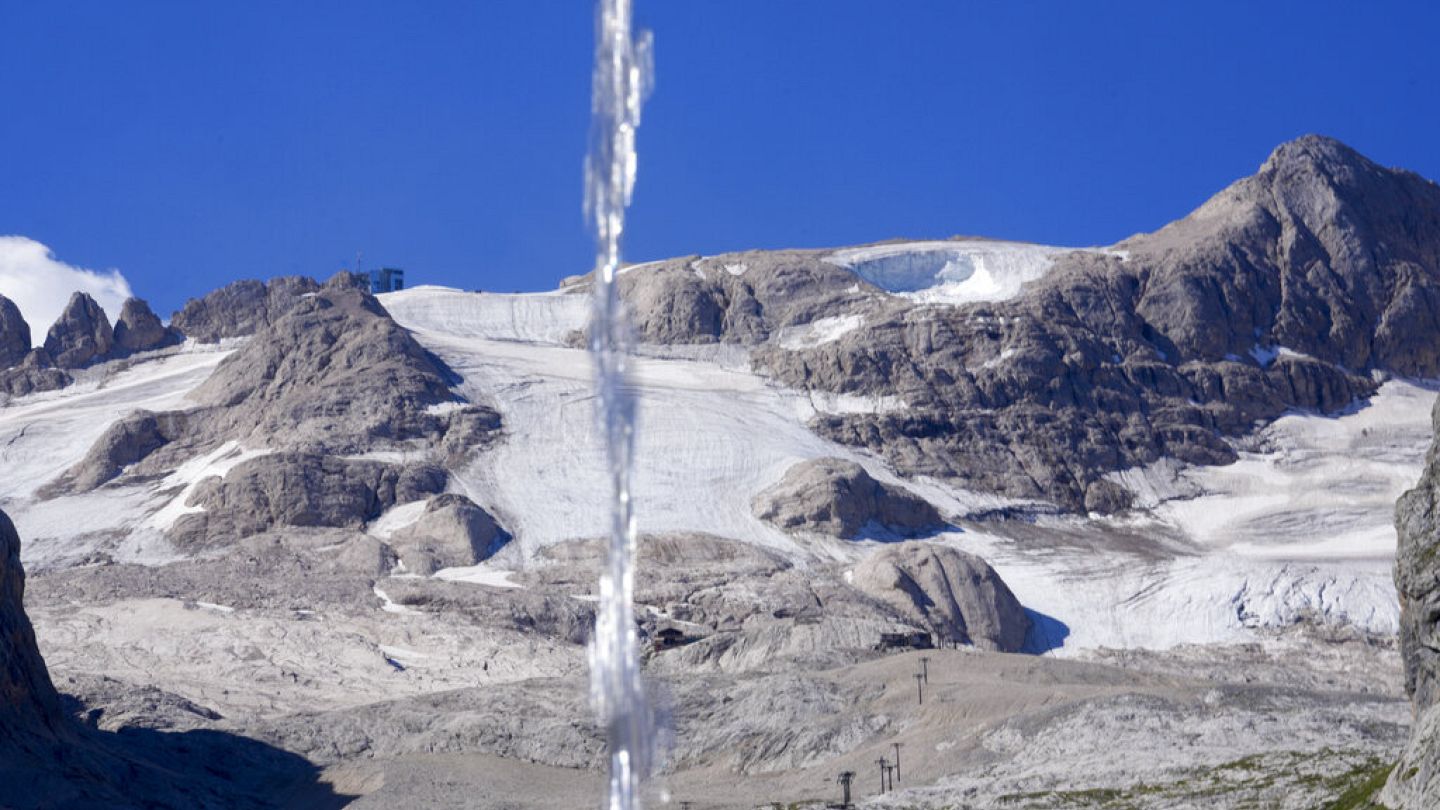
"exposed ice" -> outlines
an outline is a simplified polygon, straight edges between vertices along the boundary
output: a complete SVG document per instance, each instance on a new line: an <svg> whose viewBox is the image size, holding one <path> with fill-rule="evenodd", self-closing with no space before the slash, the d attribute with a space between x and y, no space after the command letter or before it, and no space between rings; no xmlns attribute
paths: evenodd
<svg viewBox="0 0 1440 810"><path fill-rule="evenodd" d="M1057 255L1083 249L989 240L958 240L952 241L904 242L839 250L829 255L826 260L851 270L877 287L922 303L952 304L1006 300L1018 294L1023 285L1047 275Z"/></svg>

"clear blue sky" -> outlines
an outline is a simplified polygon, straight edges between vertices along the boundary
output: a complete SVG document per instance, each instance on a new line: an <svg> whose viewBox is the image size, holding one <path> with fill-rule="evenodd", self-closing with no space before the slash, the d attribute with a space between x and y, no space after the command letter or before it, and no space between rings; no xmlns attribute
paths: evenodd
<svg viewBox="0 0 1440 810"><path fill-rule="evenodd" d="M1106 243L1179 217L1230 180L1253 171L1277 142L1311 131L1337 136L1378 160L1440 178L1440 13L1433 2L1053 2L938 0L636 0L638 20L655 32L658 80L640 134L640 176L625 255L632 260L756 247L839 245L886 238L977 234L1067 244ZM412 281L501 290L550 288L564 275L589 270L591 248L580 210L594 16L588 0L113 2L0 0L0 232L42 240L65 262L98 269L117 268L162 312L231 279L293 273L328 275L364 250L367 262L405 266Z"/></svg>

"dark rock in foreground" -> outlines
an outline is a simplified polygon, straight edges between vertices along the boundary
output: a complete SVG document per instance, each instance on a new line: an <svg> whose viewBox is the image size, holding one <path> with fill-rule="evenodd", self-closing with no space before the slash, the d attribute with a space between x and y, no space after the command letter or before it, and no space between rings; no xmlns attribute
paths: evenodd
<svg viewBox="0 0 1440 810"><path fill-rule="evenodd" d="M1410 695L1416 720L1409 746L1391 775L1382 798L1394 810L1419 810L1440 805L1440 442L1431 446L1426 468L1416 487L1404 494L1396 505L1397 546L1395 568L1395 581L1401 604L1400 643L1404 663L1406 692ZM1440 402L1432 415L1440 434Z"/></svg>
<svg viewBox="0 0 1440 810"><path fill-rule="evenodd" d="M38 651L33 630L23 608L24 573L19 560L20 541L8 517L0 512L0 806L10 810L132 808L187 810L194 808L262 808L286 805L293 798L302 796L316 808L340 807L344 799L315 784L316 769L303 759L258 742L224 732L196 730L174 735L141 728L127 728L114 735L87 729L67 715Z"/></svg>
<svg viewBox="0 0 1440 810"><path fill-rule="evenodd" d="M756 496L753 506L757 517L786 530L817 532L849 539L857 538L870 531L886 534L912 535L938 529L945 525L939 513L927 502L901 488L877 482L860 464L840 459L826 458L802 462L790 467L780 482Z"/></svg>

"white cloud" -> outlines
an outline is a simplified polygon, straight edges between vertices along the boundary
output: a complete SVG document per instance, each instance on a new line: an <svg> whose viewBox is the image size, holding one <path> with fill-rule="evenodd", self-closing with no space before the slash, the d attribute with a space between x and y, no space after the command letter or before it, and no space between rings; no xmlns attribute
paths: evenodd
<svg viewBox="0 0 1440 810"><path fill-rule="evenodd" d="M31 329L33 345L42 345L50 327L58 318L73 293L77 291L86 292L102 306L113 324L119 314L124 301L132 295L129 283L116 269L102 273L72 266L56 260L47 246L26 237L0 235L0 294L12 300L20 309Z"/></svg>

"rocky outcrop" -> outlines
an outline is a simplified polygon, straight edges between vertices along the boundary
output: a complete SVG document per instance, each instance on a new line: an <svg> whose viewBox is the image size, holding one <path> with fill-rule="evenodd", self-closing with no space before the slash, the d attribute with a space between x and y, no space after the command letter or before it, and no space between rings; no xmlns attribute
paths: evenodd
<svg viewBox="0 0 1440 810"><path fill-rule="evenodd" d="M183 436L189 421L185 412L169 412L157 414L149 411L137 411L110 425L91 447L84 458L59 480L48 484L39 491L42 496L73 491L89 491L117 477L127 468L141 461L155 451Z"/></svg>
<svg viewBox="0 0 1440 810"><path fill-rule="evenodd" d="M892 402L893 406L818 413L811 426L826 438L878 452L903 473L943 477L967 488L1057 504L1068 510L1110 512L1128 507L1130 494L1105 478L1108 473L1169 458L1197 464L1225 464L1237 458L1228 441L1294 408L1332 413L1375 391L1375 374L1436 375L1440 361L1440 187L1412 173L1382 168L1334 140L1310 136L1280 146L1254 176L1234 183L1184 220L1104 250L1052 254L1053 266L1008 299L937 306L882 292L845 268L832 251L777 251L768 263L749 253L679 260L627 270L621 284L643 340L686 343L735 342L752 346L755 365L793 389ZM790 341L783 332L808 324L816 339ZM848 317L855 328L825 331L818 326Z"/></svg>
<svg viewBox="0 0 1440 810"><path fill-rule="evenodd" d="M31 330L19 309L10 299L0 295L0 369L7 369L20 363L31 350Z"/></svg>
<svg viewBox="0 0 1440 810"><path fill-rule="evenodd" d="M991 651L1018 652L1023 649L1030 622L1022 606L994 569L979 557L951 548L918 541L912 541L885 547L873 553L858 564L853 571L852 585L891 606L918 625L930 628L939 641L967 644Z"/></svg>
<svg viewBox="0 0 1440 810"><path fill-rule="evenodd" d="M20 540L8 516L0 511L0 786L25 777L12 770L50 755L66 741L70 730L55 689L37 647L34 633L23 606L25 579L20 560ZM0 788L0 803L3 803L3 788Z"/></svg>
<svg viewBox="0 0 1440 810"><path fill-rule="evenodd" d="M213 451L230 440L252 449L291 451L309 457L359 454L389 448L432 453L447 463L456 462L498 437L499 417L493 409L458 402L448 386L455 376L393 321L373 297L340 280L299 301L277 321L225 359L190 398L200 406L187 411L158 414L137 413L111 426L83 460L46 490L52 493L89 490L124 474L136 479L162 475L188 460Z"/></svg>
<svg viewBox="0 0 1440 810"><path fill-rule="evenodd" d="M418 344L409 333L393 321L373 296L348 286L342 279L301 300L257 337L220 364L212 375L191 397L205 407L206 432L256 446L273 446L279 436L289 445L335 453L361 453L373 449L377 443L440 438L462 408L448 386L458 378Z"/></svg>
<svg viewBox="0 0 1440 810"><path fill-rule="evenodd" d="M684 257L622 271L618 285L631 311L634 328L641 342L661 344L721 342L759 344L787 327L811 322L832 315L877 306L872 285L858 281L852 272L824 261L819 251L752 251L705 258L696 256Z"/></svg>
<svg viewBox="0 0 1440 810"><path fill-rule="evenodd" d="M178 342L180 336L165 327L143 299L131 297L125 301L114 329L114 343L118 352L127 354L156 349Z"/></svg>
<svg viewBox="0 0 1440 810"><path fill-rule="evenodd" d="M299 303L320 290L321 285L312 278L300 276L283 276L268 281L242 280L225 286L198 299L191 299L172 318L171 327L188 338L201 343L216 343L223 339L253 335L278 321ZM366 291L370 287L360 276L342 271L326 283L333 288L344 287Z"/></svg>
<svg viewBox="0 0 1440 810"><path fill-rule="evenodd" d="M427 575L444 568L476 565L496 553L509 537L491 515L463 495L443 494L430 498L421 517L413 524L394 533L389 541L408 572Z"/></svg>
<svg viewBox="0 0 1440 810"><path fill-rule="evenodd" d="M205 511L180 516L168 535L187 550L228 545L246 537L279 527L319 527L358 528L396 504L418 500L442 491L447 477L443 469L432 465L403 465L374 461L349 460L326 455L290 452L267 455L241 463L222 477L210 477L199 485L186 502Z"/></svg>
<svg viewBox="0 0 1440 810"><path fill-rule="evenodd" d="M821 533L848 539L857 538L868 532L909 536L943 527L944 521L934 507L924 500L898 487L877 482L860 464L835 458L823 458L797 463L788 470L780 482L756 496L752 505L756 516L785 530Z"/></svg>
<svg viewBox="0 0 1440 810"><path fill-rule="evenodd" d="M76 292L72 296L56 323L50 328L45 341L44 347L50 359L56 367L64 369L75 369L84 367L110 356L114 343L113 331L108 317L98 303L86 293Z"/></svg>
<svg viewBox="0 0 1440 810"><path fill-rule="evenodd" d="M69 384L73 379L67 372L53 367L48 354L43 348L37 348L30 351L18 365L7 369L0 370L0 392L12 397L24 396L33 393L57 390Z"/></svg>
<svg viewBox="0 0 1440 810"><path fill-rule="evenodd" d="M1410 743L1390 778L1382 798L1391 809L1406 810L1434 807L1440 802L1440 441L1431 446L1425 470L1417 486L1404 494L1396 505L1397 546L1394 578L1401 605L1400 643L1405 669L1405 688L1411 699L1416 719ZM1440 435L1440 402L1431 416Z"/></svg>

